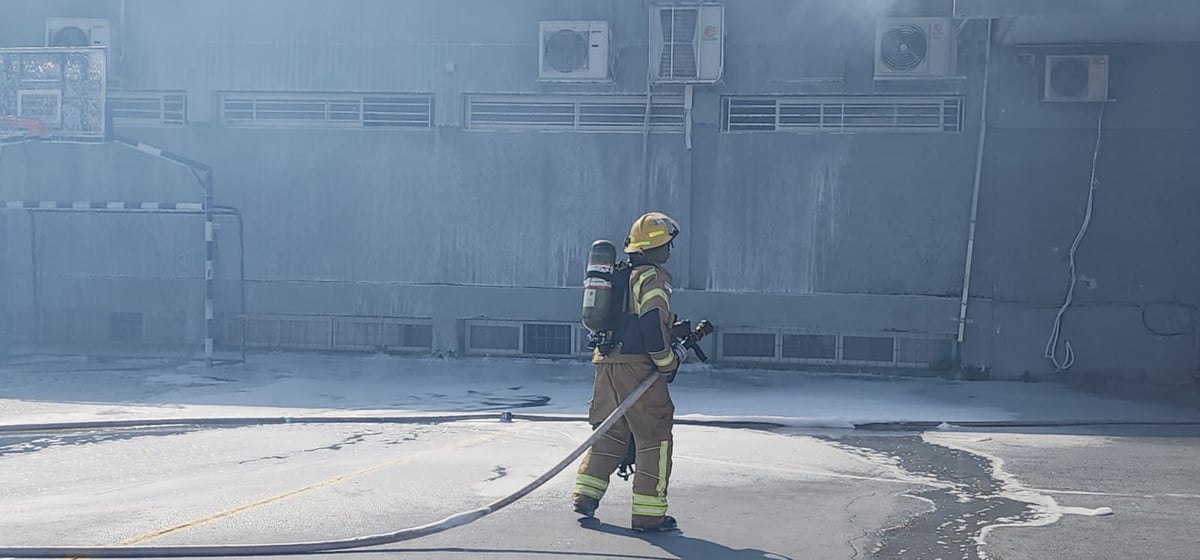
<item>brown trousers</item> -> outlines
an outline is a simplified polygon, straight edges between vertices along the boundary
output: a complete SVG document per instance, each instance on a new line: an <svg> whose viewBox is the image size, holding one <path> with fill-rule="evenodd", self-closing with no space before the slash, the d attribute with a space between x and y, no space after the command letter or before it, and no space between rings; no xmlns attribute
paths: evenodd
<svg viewBox="0 0 1200 560"><path fill-rule="evenodd" d="M672 465L673 443L672 433L674 408L665 378L660 377L609 431L595 443L584 458L578 474L574 493L599 499L603 497L612 474L617 468L626 452L630 435L634 438L636 450L636 466L633 484L633 522L654 520L665 516L667 508L666 494ZM645 363L598 363L596 369L593 395L588 420L594 428L600 425L647 376L659 374L652 364Z"/></svg>

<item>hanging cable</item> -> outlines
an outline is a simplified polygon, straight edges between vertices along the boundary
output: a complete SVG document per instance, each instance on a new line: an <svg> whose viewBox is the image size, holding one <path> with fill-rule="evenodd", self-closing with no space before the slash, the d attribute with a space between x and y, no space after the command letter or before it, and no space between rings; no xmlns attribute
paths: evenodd
<svg viewBox="0 0 1200 560"><path fill-rule="evenodd" d="M1069 250L1069 272L1070 278L1065 301L1058 311L1045 349L1044 358L1048 359L1054 367L1056 372L1066 371L1072 367L1076 360L1076 354L1070 342L1063 340L1064 353L1062 362L1058 358L1058 345L1062 336L1061 329L1064 315L1073 302L1073 297L1078 281L1078 277L1075 258L1077 250L1089 227L1092 218L1095 194L1097 183L1096 175L1106 107L1106 103L1101 103L1099 111L1096 138L1091 167L1090 183L1084 218L1080 228Z"/></svg>

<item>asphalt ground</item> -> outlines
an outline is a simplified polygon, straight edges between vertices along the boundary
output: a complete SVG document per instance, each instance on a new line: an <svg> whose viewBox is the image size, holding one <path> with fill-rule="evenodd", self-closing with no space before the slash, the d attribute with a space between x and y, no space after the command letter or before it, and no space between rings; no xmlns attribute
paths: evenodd
<svg viewBox="0 0 1200 560"><path fill-rule="evenodd" d="M418 540L323 555L334 558L962 558L1195 558L1200 512L1200 427L1181 425L1199 419L1196 409L1087 394L1066 385L823 376L699 369L674 385L677 413L686 418L764 418L793 426L772 431L677 425L675 465L669 500L681 532L646 536L629 532L630 484L616 478L596 520L581 522L568 506L575 464L526 499L469 525ZM283 355L256 357L256 365L206 370L190 363L50 358L0 366L0 427L28 423L169 418L373 416L431 412L497 412L496 419L436 424L310 424L0 433L0 545L240 544L339 539L390 532L480 507L523 486L552 466L589 434L583 422L499 422L498 410L579 416L585 411L591 373L586 366L553 363L463 362ZM969 431L954 422L975 420L1028 425ZM1097 422L1161 422L1158 425L1064 426ZM846 428L863 420L882 430Z"/></svg>
<svg viewBox="0 0 1200 560"><path fill-rule="evenodd" d="M336 558L917 558L1192 558L1200 538L1200 480L1193 469L1200 457L1196 429L1176 427L1096 430L1000 432L877 433L845 431L770 433L764 431L684 426L677 429L677 457L669 501L682 530L673 534L641 535L629 531L629 484L616 477L596 520L582 521L568 507L574 466L521 502L472 524L429 537L388 546L324 554ZM587 436L586 425L485 421L434 425L310 425L21 434L0 436L0 522L2 545L233 544L323 540L388 532L479 506L526 484ZM1112 515L1061 513L1111 507ZM1043 503L1028 496L1052 497L1056 506L1047 510Z"/></svg>

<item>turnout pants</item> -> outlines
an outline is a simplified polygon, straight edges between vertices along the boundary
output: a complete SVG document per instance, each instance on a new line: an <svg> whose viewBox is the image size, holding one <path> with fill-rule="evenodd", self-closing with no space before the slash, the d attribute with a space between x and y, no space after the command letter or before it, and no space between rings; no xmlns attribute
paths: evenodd
<svg viewBox="0 0 1200 560"><path fill-rule="evenodd" d="M672 466L673 440L672 433L674 408L665 378L660 377L609 431L595 443L584 458L578 473L574 493L600 500L607 490L610 478L625 455L631 433L635 442L636 464L633 486L633 521L653 524L666 515L668 483ZM589 417L593 429L600 425L648 375L659 375L652 365L645 363L598 363L596 367L595 382Z"/></svg>

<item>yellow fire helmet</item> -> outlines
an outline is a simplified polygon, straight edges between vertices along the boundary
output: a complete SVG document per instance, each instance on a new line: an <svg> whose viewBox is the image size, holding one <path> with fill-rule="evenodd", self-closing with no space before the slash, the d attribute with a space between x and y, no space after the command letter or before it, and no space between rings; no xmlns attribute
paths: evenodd
<svg viewBox="0 0 1200 560"><path fill-rule="evenodd" d="M629 236L625 240L625 253L630 254L661 247L670 243L679 233L680 229L678 223L666 214L659 212L650 212L637 219L632 225Z"/></svg>

